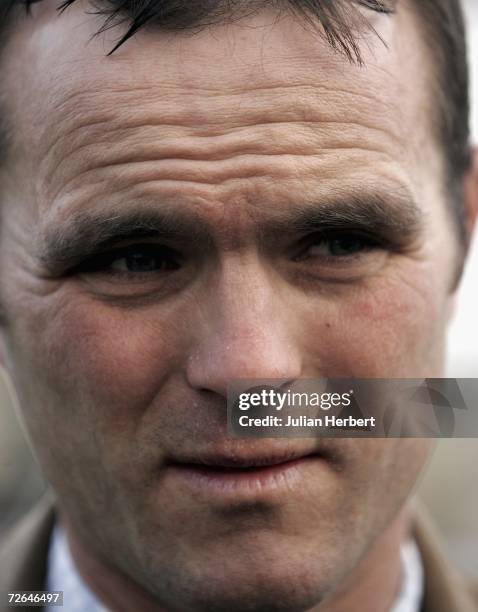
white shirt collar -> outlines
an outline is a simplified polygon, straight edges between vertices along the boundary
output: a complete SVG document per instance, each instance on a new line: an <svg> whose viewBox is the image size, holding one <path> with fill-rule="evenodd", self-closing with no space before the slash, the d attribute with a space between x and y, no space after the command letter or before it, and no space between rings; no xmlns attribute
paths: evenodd
<svg viewBox="0 0 478 612"><path fill-rule="evenodd" d="M83 580L73 562L64 530L57 524L54 529L50 545L47 575L47 591L64 591L64 605L68 612L110 612L99 601ZM401 552L403 572L402 588L396 601L390 612L419 612L423 596L424 578L423 566L419 550L414 540L409 540L402 548ZM57 612L57 607L48 607L46 612Z"/></svg>
<svg viewBox="0 0 478 612"><path fill-rule="evenodd" d="M47 574L47 583L46 590L51 591L63 591L63 608L69 612L110 612L101 604L96 596L89 588L82 578L75 566L70 551L65 532L57 523L54 528L50 544ZM58 612L58 607L48 606L46 612Z"/></svg>
<svg viewBox="0 0 478 612"><path fill-rule="evenodd" d="M392 608L391 612L419 612L421 608L424 588L424 571L421 556L417 545L415 541L410 539L403 546L401 551L403 579L402 580L402 587L397 600Z"/></svg>

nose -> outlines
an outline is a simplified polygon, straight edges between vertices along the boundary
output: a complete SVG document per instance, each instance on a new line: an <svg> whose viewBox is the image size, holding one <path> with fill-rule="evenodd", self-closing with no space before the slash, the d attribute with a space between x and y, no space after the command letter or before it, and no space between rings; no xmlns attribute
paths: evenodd
<svg viewBox="0 0 478 612"><path fill-rule="evenodd" d="M233 379L281 379L284 384L301 377L302 359L298 344L295 340L296 318L290 304L284 302L285 297L268 279L261 275L244 273L235 275L234 280L225 278L210 293L206 308L203 312L197 333L195 345L190 354L187 366L187 378L190 385L197 390L208 390L226 397L228 385Z"/></svg>

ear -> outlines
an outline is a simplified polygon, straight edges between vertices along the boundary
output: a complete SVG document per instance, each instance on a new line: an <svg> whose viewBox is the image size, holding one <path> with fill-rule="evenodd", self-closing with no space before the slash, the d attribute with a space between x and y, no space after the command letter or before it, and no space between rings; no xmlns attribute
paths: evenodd
<svg viewBox="0 0 478 612"><path fill-rule="evenodd" d="M464 189L463 193L464 201L464 216L467 244L470 245L474 234L478 212L478 147L474 146L471 150L471 161L470 166L464 178Z"/></svg>
<svg viewBox="0 0 478 612"><path fill-rule="evenodd" d="M457 304L457 294L462 278L466 262L474 237L478 215L478 146L473 146L470 151L470 164L463 179L463 215L464 237L462 234L461 239L465 243L459 256L460 262L451 289L447 316L448 322L453 318Z"/></svg>

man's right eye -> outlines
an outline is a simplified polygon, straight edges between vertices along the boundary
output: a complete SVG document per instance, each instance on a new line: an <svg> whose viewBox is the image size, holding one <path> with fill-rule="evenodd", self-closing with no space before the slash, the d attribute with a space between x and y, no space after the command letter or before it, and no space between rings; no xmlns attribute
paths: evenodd
<svg viewBox="0 0 478 612"><path fill-rule="evenodd" d="M90 273L117 275L122 277L151 275L178 270L181 266L180 257L178 253L172 249L162 245L150 244L135 244L97 255L77 267L76 272L85 274Z"/></svg>

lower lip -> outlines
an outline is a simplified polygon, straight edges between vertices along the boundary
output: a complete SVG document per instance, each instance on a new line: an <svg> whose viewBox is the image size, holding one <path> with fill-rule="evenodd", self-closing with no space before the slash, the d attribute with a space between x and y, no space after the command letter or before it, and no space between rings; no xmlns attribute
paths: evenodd
<svg viewBox="0 0 478 612"><path fill-rule="evenodd" d="M236 500L284 491L297 488L303 483L308 470L315 466L326 463L323 458L315 455L303 457L275 465L241 469L227 468L218 468L188 464L179 464L171 465L166 468L166 474L177 482L207 496L232 497Z"/></svg>

